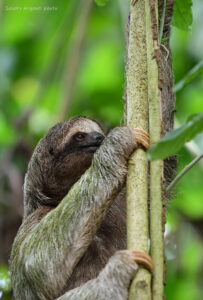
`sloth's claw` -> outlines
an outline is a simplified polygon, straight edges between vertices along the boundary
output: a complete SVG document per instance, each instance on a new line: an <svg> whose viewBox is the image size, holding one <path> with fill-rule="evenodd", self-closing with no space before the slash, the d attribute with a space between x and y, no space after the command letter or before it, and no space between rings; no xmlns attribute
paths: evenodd
<svg viewBox="0 0 203 300"><path fill-rule="evenodd" d="M142 265L151 272L152 272L153 268L153 263L151 257L146 253L142 251L135 250L131 251L131 252L133 256L134 261L139 265L139 264Z"/></svg>
<svg viewBox="0 0 203 300"><path fill-rule="evenodd" d="M139 128L134 128L136 139L137 143L142 145L145 149L149 149L150 144L149 139L149 134L145 131Z"/></svg>

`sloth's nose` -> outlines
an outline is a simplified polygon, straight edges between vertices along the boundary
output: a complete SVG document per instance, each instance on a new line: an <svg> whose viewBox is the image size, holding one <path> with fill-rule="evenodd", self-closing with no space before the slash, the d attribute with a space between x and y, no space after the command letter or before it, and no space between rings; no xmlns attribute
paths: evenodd
<svg viewBox="0 0 203 300"><path fill-rule="evenodd" d="M104 137L101 133L97 132L93 132L92 136L94 140L98 143L101 143L103 141Z"/></svg>

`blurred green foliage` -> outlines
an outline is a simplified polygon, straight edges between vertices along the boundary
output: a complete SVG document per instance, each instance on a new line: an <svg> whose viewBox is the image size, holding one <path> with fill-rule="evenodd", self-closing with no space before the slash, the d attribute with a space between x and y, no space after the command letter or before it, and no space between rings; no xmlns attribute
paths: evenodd
<svg viewBox="0 0 203 300"><path fill-rule="evenodd" d="M2 298L7 299L8 297L8 295L11 289L10 277L8 271L8 267L4 265L0 265L0 299L4 294L4 297Z"/></svg>
<svg viewBox="0 0 203 300"><path fill-rule="evenodd" d="M1 265L0 268L0 276L1 280L0 283L0 287L3 291L8 292L10 289L10 280L8 272L8 267L6 266Z"/></svg>
<svg viewBox="0 0 203 300"><path fill-rule="evenodd" d="M79 17L81 10L80 1L68 0L5 0L0 3L1 28L0 39L0 153L3 160L6 154L23 141L27 143L32 151L38 140L56 120L66 93L66 74L69 66L71 49L77 36L76 26L80 21ZM109 1L106 6L100 7L94 4L90 13L88 25L80 53L80 62L73 88L71 100L66 116L79 115L85 115L97 119L108 129L123 122L124 103L123 98L125 82L125 25L127 20L128 6L128 0ZM168 204L168 221L166 235L166 250L168 270L167 275L166 295L168 300L202 300L203 288L203 242L203 190L202 186L203 172L203 164L201 160L181 180L178 184L175 191L175 199ZM194 0L193 11L193 24L190 31L185 31L172 27L171 45L173 56L173 65L176 83L181 81L189 71L203 59L203 2ZM203 76L201 72L177 92L176 113L176 122L178 126L183 125L191 114L203 112ZM194 140L189 150L184 146L178 153L178 172L192 160L191 147L193 152L199 153L203 151L203 137L200 133ZM12 163L23 176L28 160L27 156L18 154L13 157ZM0 267L0 283L7 282L7 269ZM0 290L5 291L2 299L6 299L6 291L1 285ZM9 187L0 185L1 192ZM191 25L191 16L189 16L187 25ZM4 209L2 200L0 204L0 209ZM188 6L192 1L187 1Z"/></svg>
<svg viewBox="0 0 203 300"><path fill-rule="evenodd" d="M108 0L95 0L95 3L99 6L105 6L107 4Z"/></svg>

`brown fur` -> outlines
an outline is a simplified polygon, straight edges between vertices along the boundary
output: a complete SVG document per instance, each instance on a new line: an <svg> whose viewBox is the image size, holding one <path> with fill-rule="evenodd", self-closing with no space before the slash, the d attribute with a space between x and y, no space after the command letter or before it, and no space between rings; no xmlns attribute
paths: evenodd
<svg viewBox="0 0 203 300"><path fill-rule="evenodd" d="M127 158L137 146L135 132L126 127L115 128L105 139L101 146L103 132L99 124L87 118L81 117L74 117L67 121L54 126L43 139L41 139L34 152L28 167L24 185L25 203L24 221L15 240L11 256L11 274L14 293L16 299L54 299L62 294L62 299L78 299L80 294L88 294L88 299L97 299L97 295L101 294L98 299L102 299L104 291L108 293L106 286L112 281L113 286L109 292L108 297L112 294L116 297L118 288L122 299L126 299L128 285L137 267L132 258L132 252L116 252L126 248L125 203L125 190L124 186L127 169ZM120 275L111 275L117 264L123 269ZM101 285L101 289L97 290L97 285L90 280L97 280ZM129 265L125 265L126 261L125 255L129 256ZM125 287L120 290L122 279ZM83 136L82 141L79 136Z"/></svg>
<svg viewBox="0 0 203 300"><path fill-rule="evenodd" d="M126 247L126 199L125 187L115 199L107 215L103 221L88 249L77 265L67 283L65 291L72 289L79 286L89 280L95 278L104 267L111 256L118 250L125 249ZM67 194L71 187L91 165L93 154L85 153L81 153L79 157L75 152L69 154L67 164L56 154L57 160L53 159L53 164L50 165L50 163L45 156L41 159L44 159L42 172L40 178L42 181L42 192L45 196L45 203L39 203L42 204L35 212L36 221L38 222L61 201L66 194ZM80 117L69 119L68 124L64 123L55 125L48 133L43 140L43 147L47 147L49 150L49 146L57 144L57 148L60 149L64 134L66 134L68 129L70 137L72 135L71 130ZM54 170L58 169L57 176L53 178ZM31 201L31 205L35 206L37 204ZM58 135L59 131L61 131L62 135ZM97 123L100 127L102 126Z"/></svg>
<svg viewBox="0 0 203 300"><path fill-rule="evenodd" d="M92 242L74 270L70 279L68 280L66 290L70 290L84 283L89 280L97 277L100 272L104 267L110 258L117 250L126 249L126 212L125 189L123 189L116 198L113 203L107 215L103 221Z"/></svg>

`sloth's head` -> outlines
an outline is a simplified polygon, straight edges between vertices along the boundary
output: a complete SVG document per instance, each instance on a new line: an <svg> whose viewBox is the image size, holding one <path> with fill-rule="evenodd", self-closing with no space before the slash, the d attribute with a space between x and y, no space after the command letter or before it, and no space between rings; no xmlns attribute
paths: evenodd
<svg viewBox="0 0 203 300"><path fill-rule="evenodd" d="M80 117L73 117L64 122L57 124L49 130L45 137L40 140L34 152L28 167L28 171L26 175L24 190L25 194L25 202L32 202L33 209L36 209L40 205L45 205L56 206L68 192L71 187L81 176L91 164L93 156L95 152L101 144L104 138L104 133L99 123L89 118L78 116Z"/></svg>

